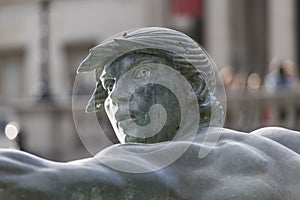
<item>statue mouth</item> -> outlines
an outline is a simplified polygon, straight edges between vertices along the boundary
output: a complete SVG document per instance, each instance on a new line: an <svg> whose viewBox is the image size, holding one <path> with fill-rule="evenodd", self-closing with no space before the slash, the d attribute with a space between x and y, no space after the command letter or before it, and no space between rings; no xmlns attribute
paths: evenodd
<svg viewBox="0 0 300 200"><path fill-rule="evenodd" d="M120 111L117 112L115 116L115 117L118 127L122 127L121 128L125 126L127 125L125 124L131 123L133 122L131 121L136 119L137 118L132 118L128 112L120 110Z"/></svg>
<svg viewBox="0 0 300 200"><path fill-rule="evenodd" d="M121 121L126 121L130 119L131 119L131 117L129 113L124 111L117 111L116 115L115 113L115 118L118 123L123 122Z"/></svg>
<svg viewBox="0 0 300 200"><path fill-rule="evenodd" d="M147 122L147 114L134 115L130 115L128 112L122 111L118 111L115 116L115 117L117 124L118 128L122 128L123 130L127 130L137 126L137 125L142 123L142 124Z"/></svg>
<svg viewBox="0 0 300 200"><path fill-rule="evenodd" d="M130 124L131 123L137 124L137 121L141 121L141 120L145 121L146 116L142 117L136 117L132 118L131 116L127 116L127 118L123 118L122 120L117 120L117 123L118 127L122 127L121 128L126 126Z"/></svg>

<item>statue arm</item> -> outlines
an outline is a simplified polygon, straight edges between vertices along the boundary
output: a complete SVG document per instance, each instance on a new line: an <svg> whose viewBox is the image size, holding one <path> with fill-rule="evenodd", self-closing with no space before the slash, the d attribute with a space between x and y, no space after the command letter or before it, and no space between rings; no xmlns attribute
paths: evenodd
<svg viewBox="0 0 300 200"><path fill-rule="evenodd" d="M178 197L176 199L181 199L164 184L160 175L154 173L142 174L133 174L120 172L107 167L99 162L99 160L92 158L64 163L52 162L21 151L7 150L0 150L0 199L19 200L19 199L30 200L54 200L67 200L114 199L141 199L145 197L154 197L157 199L164 199L167 197ZM116 157L111 160L126 165L126 162L131 162L130 159L126 161Z"/></svg>
<svg viewBox="0 0 300 200"><path fill-rule="evenodd" d="M87 159L75 162L63 163L52 162L21 151L9 150L3 150L0 150L0 199L8 199L13 200L26 199L30 200L41 199L46 200L51 199L65 199L76 200L93 199L94 197L106 199L107 195L110 194L112 200L119 197L121 189L125 182L122 183L122 179L119 173L113 171L98 163L97 164L91 159Z"/></svg>
<svg viewBox="0 0 300 200"><path fill-rule="evenodd" d="M50 162L40 158L24 152L15 150L7 149L1 149L0 152L0 199L13 199L11 200L20 199L24 199L28 198L37 199L38 196L45 197L41 191L45 184L47 180L45 179L38 184L35 180L38 172L43 170L50 166ZM44 179L41 175L39 179ZM48 173L44 173L45 176Z"/></svg>

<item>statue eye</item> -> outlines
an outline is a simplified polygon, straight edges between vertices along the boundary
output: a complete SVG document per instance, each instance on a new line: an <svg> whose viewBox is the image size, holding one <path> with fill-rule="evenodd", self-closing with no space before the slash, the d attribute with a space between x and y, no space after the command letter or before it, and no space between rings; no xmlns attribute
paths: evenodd
<svg viewBox="0 0 300 200"><path fill-rule="evenodd" d="M136 79L140 79L145 77L149 75L150 73L150 69L146 67L142 67L142 68L137 69L134 75L135 80Z"/></svg>
<svg viewBox="0 0 300 200"><path fill-rule="evenodd" d="M106 80L104 84L104 87L106 91L110 93L111 92L112 92L114 85L115 81L111 79L110 80Z"/></svg>

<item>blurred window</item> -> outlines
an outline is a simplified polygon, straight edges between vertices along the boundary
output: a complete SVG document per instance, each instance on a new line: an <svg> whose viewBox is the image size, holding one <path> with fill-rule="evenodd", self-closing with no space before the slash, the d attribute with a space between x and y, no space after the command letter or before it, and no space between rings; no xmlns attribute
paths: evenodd
<svg viewBox="0 0 300 200"><path fill-rule="evenodd" d="M201 18L203 13L203 0L173 0L173 11L175 15L182 15L191 17L196 18Z"/></svg>
<svg viewBox="0 0 300 200"><path fill-rule="evenodd" d="M175 29L185 33L202 45L205 46L204 42L204 24L205 18L204 20L205 1L203 0L171 0L172 14L173 15L172 20L172 25Z"/></svg>
<svg viewBox="0 0 300 200"><path fill-rule="evenodd" d="M269 52L269 48L268 40L269 42L268 17L269 1L255 0L232 0L230 4L229 10L230 16L230 27L231 31L230 38L230 42L232 47L231 58L232 62L231 64L234 68L234 73L256 73L261 77L265 75L269 60L268 57Z"/></svg>
<svg viewBox="0 0 300 200"><path fill-rule="evenodd" d="M21 96L22 94L22 89L21 85L23 84L22 79L22 69L23 61L22 63L23 58L22 53L21 51L17 51L1 52L0 50L0 99L9 100L7 99L17 98Z"/></svg>

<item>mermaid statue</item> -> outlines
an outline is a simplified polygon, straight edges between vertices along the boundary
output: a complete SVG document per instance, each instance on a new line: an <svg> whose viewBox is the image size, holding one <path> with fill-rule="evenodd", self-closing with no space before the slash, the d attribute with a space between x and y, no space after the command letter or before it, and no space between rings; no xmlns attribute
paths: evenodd
<svg viewBox="0 0 300 200"><path fill-rule="evenodd" d="M253 200L280 200L284 199L297 200L300 196L300 133L282 128L272 127L259 129L250 133L240 132L223 128L225 115L222 105L214 94L216 87L216 76L212 59L195 41L183 33L165 28L152 27L130 30L116 35L90 50L89 56L79 65L78 73L95 71L97 85L86 108L87 112L105 111L120 142L101 151L95 157L63 163L49 161L21 151L0 150L0 199L50 200L54 199L71 200L108 200L112 199L137 200L200 200L230 200L234 199Z"/></svg>

